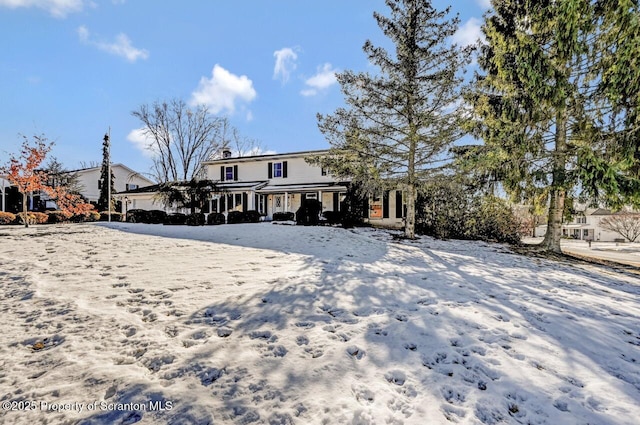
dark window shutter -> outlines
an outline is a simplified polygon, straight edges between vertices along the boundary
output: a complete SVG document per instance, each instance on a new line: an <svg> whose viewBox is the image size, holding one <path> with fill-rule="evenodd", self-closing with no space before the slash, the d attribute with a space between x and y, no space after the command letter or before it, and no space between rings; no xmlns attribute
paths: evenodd
<svg viewBox="0 0 640 425"><path fill-rule="evenodd" d="M268 165L268 177L270 180L273 176L273 173L272 164L270 161L267 165Z"/></svg>
<svg viewBox="0 0 640 425"><path fill-rule="evenodd" d="M243 192L242 194L243 212L246 212L248 209L248 196L246 192Z"/></svg>
<svg viewBox="0 0 640 425"><path fill-rule="evenodd" d="M220 211L217 212L222 212L226 211L226 202L227 196L226 194L222 194L220 198Z"/></svg>
<svg viewBox="0 0 640 425"><path fill-rule="evenodd" d="M221 166L220 181L224 181L225 179L225 167L223 166Z"/></svg>
<svg viewBox="0 0 640 425"><path fill-rule="evenodd" d="M334 212L338 212L339 210L339 194L338 192L334 192L333 195L333 210Z"/></svg>
<svg viewBox="0 0 640 425"><path fill-rule="evenodd" d="M254 197L254 210L260 211L259 210L259 196L261 195L255 194Z"/></svg>
<svg viewBox="0 0 640 425"><path fill-rule="evenodd" d="M238 179L238 165L234 165L233 172L234 176L232 177L234 177L234 181L237 181Z"/></svg>
<svg viewBox="0 0 640 425"><path fill-rule="evenodd" d="M283 161L282 166L282 176L283 178L287 178L287 161Z"/></svg>
<svg viewBox="0 0 640 425"><path fill-rule="evenodd" d="M390 191L386 190L383 193L383 200L382 198L383 206L382 204L383 212L383 218L389 218L389 195Z"/></svg>
<svg viewBox="0 0 640 425"><path fill-rule="evenodd" d="M307 194L306 193L302 193L301 196L301 206L304 206L306 202L306 198Z"/></svg>
<svg viewBox="0 0 640 425"><path fill-rule="evenodd" d="M403 217L402 198L402 192L400 191L396 191L396 199L395 203L396 213L396 218L401 218Z"/></svg>

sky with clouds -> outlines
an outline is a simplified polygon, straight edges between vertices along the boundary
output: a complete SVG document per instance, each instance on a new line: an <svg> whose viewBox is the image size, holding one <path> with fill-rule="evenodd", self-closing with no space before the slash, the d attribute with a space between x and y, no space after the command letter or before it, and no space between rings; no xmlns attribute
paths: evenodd
<svg viewBox="0 0 640 425"><path fill-rule="evenodd" d="M316 113L331 113L342 104L342 95L334 73L348 69L356 71L370 70L361 47L368 38L378 45L387 43L372 17L373 11L388 12L383 0L324 0L320 2L293 0L245 0L240 2L197 0L182 2L146 0L0 0L0 163L6 162L9 153L18 151L22 135L44 134L56 143L53 153L67 168L78 168L81 162L100 162L102 137L110 129L112 142L112 159L144 173L151 167L149 155L144 153L139 121L130 112L156 100L182 99L189 105L205 104L213 114L228 117L244 136L259 140L266 150L281 152L328 148L327 143L317 128ZM461 28L454 38L460 44L472 43L479 37L483 12L491 5L489 0L433 0L433 6L441 10L451 4L452 12L460 14Z"/></svg>

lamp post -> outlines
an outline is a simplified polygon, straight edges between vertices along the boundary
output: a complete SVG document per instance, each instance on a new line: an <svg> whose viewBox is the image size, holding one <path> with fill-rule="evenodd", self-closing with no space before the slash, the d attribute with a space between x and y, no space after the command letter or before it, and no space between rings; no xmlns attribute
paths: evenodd
<svg viewBox="0 0 640 425"><path fill-rule="evenodd" d="M125 222L127 221L128 205L128 203L129 201L127 196L124 197L125 209L125 219L124 217Z"/></svg>

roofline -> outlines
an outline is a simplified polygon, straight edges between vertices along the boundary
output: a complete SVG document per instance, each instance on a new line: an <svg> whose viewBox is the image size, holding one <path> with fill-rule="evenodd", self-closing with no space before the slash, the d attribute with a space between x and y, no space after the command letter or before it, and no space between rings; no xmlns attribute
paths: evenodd
<svg viewBox="0 0 640 425"><path fill-rule="evenodd" d="M321 150L314 150L283 153L272 154L256 155L239 157L223 158L211 160L203 161L202 164L205 165L209 165L221 163L238 162L245 162L257 159L281 158L298 157L312 155L317 155L326 153L330 153L328 149L323 149Z"/></svg>
<svg viewBox="0 0 640 425"><path fill-rule="evenodd" d="M155 182L142 174L141 173L134 170L121 163L114 163L116 164L111 164L111 167L118 166L119 166L130 172L130 174L139 176L144 179L145 179L153 184L155 184ZM73 170L65 171L67 173L75 173L93 170L99 170L103 167L102 166L99 166L95 167L91 167Z"/></svg>

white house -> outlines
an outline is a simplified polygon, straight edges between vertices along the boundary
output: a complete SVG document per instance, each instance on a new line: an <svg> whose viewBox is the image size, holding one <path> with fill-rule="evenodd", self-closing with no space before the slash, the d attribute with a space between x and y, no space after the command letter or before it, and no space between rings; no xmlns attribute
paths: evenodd
<svg viewBox="0 0 640 425"><path fill-rule="evenodd" d="M120 192L153 185L154 182L135 171L122 164L111 164L111 171L115 179L114 184L116 192ZM69 172L77 175L80 192L89 202L97 202L99 198L102 183L100 179L101 175L101 166L76 170Z"/></svg>
<svg viewBox="0 0 640 425"><path fill-rule="evenodd" d="M577 212L573 217L572 221L567 223L562 223L562 236L573 239L612 242L623 237L619 234L609 230L603 229L600 224L602 219L612 214L610 210L602 208L587 208L582 211ZM546 235L546 225L536 227L535 236L540 237Z"/></svg>
<svg viewBox="0 0 640 425"><path fill-rule="evenodd" d="M327 154L328 150L315 150L290 153L233 157L229 151L224 152L222 157L203 162L203 178L216 182L217 191L212 195L207 211L226 214L231 211L242 211L257 210L270 221L277 212L296 212L305 200L314 199L320 202L322 211L340 211L341 203L345 198L349 181L339 181L324 169L306 162L306 158ZM405 208L402 191L386 191L370 198L366 220L372 225L399 228L404 225ZM150 187L117 194L120 200L128 199L122 209L162 209L171 213L156 200L156 192Z"/></svg>

